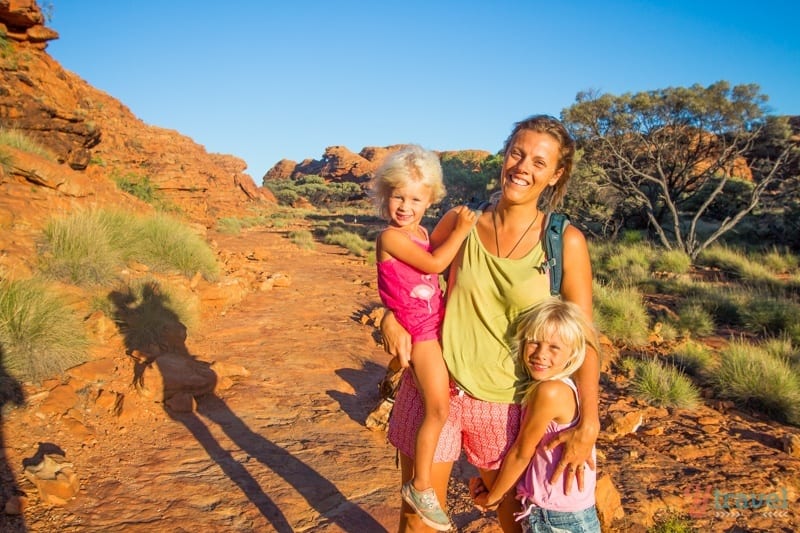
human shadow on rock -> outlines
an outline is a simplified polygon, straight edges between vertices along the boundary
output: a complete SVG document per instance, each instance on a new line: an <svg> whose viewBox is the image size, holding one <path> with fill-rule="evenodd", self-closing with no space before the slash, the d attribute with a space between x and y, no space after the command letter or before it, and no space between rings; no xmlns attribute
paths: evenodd
<svg viewBox="0 0 800 533"><path fill-rule="evenodd" d="M352 387L355 392L351 394L335 390L326 391L328 395L339 403L341 410L347 414L354 421L363 426L366 422L367 417L378 401L379 397L379 386L386 373L386 368L371 361L363 362L362 368L358 369L346 368L338 369L334 372Z"/></svg>
<svg viewBox="0 0 800 533"><path fill-rule="evenodd" d="M190 353L186 345L187 329L173 308L168 295L164 294L155 281L143 287L141 295L122 292L112 293L109 297L116 307L115 318L122 327L128 353L134 358L134 384L144 396L162 402L168 416L184 425L211 458L279 533L288 533L295 531L277 503L266 493L244 464L237 460L229 450L231 446L220 443L213 434L207 421L217 424L236 447L261 463L283 478L324 518L348 531L385 531L374 519L339 492L335 485L283 448L251 430L237 414L215 393L218 377L209 364L199 360Z"/></svg>
<svg viewBox="0 0 800 533"><path fill-rule="evenodd" d="M3 511L7 510L7 505L12 506L19 502L18 498L23 494L18 487L14 473L7 461L4 432L3 418L8 409L7 405L14 405L19 406L23 405L25 400L23 391L20 383L6 371L6 358L4 348L0 343L0 530L9 533L19 533L28 531L22 513L12 514Z"/></svg>

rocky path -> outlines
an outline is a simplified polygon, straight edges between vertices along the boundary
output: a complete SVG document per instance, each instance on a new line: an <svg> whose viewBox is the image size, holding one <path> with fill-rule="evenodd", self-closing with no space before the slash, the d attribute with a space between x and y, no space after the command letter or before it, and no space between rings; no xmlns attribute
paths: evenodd
<svg viewBox="0 0 800 533"><path fill-rule="evenodd" d="M25 423L37 422L36 408L12 411L5 421L10 466L19 465L42 440L57 444L73 464L80 481L80 494L62 507L40 503L32 486L19 476L20 491L31 493L24 514L25 524L15 523L16 531L68 532L203 531L269 532L317 531L382 532L397 529L399 472L396 468L394 451L382 433L368 430L363 423L377 399L377 386L389 358L373 338L373 328L358 321L362 314L377 303L373 267L334 246L319 245L313 250L300 250L278 232L261 229L234 236L217 236L220 249L243 252L255 249L267 250L263 269L288 275L289 285L253 293L220 316L210 318L186 340L187 351L199 360L243 367L250 375L236 377L231 388L201 397L194 412L171 415L155 403L117 421L97 422L82 436L49 424L24 434ZM492 525L462 501L454 517L466 531ZM464 484L457 482L454 491L464 497Z"/></svg>

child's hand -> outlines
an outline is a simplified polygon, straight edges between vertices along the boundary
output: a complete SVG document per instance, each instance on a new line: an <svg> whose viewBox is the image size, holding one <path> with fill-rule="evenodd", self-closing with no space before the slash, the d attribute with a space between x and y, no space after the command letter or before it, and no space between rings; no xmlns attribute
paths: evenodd
<svg viewBox="0 0 800 533"><path fill-rule="evenodd" d="M491 510L496 510L502 500L502 498L494 502L489 502L489 497L490 493L480 477L472 477L469 482L469 489L475 505L478 509L484 512Z"/></svg>
<svg viewBox="0 0 800 533"><path fill-rule="evenodd" d="M456 225L454 231L466 235L470 230L474 224L476 219L476 215L474 211L465 206L459 206L453 209L457 214Z"/></svg>

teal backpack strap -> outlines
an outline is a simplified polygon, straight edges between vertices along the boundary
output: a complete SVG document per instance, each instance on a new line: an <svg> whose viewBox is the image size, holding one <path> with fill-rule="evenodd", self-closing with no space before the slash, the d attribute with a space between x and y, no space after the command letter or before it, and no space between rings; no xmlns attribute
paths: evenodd
<svg viewBox="0 0 800 533"><path fill-rule="evenodd" d="M545 262L542 263L540 270L545 273L549 273L550 281L550 294L553 296L560 296L563 273L563 235L564 229L569 222L568 216L563 213L552 212L548 214L548 218L545 230Z"/></svg>
<svg viewBox="0 0 800 533"><path fill-rule="evenodd" d="M490 202L485 200L481 200L473 196L467 203L468 208L476 212L476 216L480 216L485 209L491 204Z"/></svg>

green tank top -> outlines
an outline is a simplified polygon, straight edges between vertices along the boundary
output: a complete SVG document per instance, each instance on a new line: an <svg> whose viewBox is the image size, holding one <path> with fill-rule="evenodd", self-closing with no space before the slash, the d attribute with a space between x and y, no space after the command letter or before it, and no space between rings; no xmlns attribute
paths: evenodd
<svg viewBox="0 0 800 533"><path fill-rule="evenodd" d="M540 243L524 257L517 259L500 258L493 255L483 246L474 227L451 267L447 291L447 302L442 334L443 354L449 371L459 388L480 400L502 403L521 403L528 380L523 364L511 351L511 342L518 316L539 301L550 297L548 275L538 270L544 259L544 248Z"/></svg>

